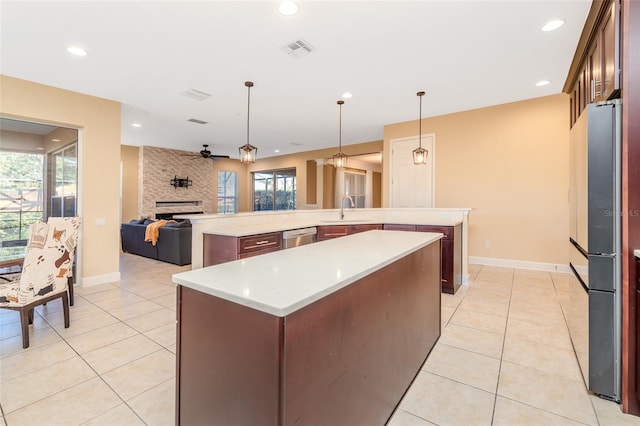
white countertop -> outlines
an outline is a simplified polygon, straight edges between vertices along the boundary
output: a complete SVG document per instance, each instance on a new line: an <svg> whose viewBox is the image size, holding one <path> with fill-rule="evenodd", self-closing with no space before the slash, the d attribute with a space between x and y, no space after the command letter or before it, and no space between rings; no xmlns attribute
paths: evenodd
<svg viewBox="0 0 640 426"><path fill-rule="evenodd" d="M178 284L277 316L285 316L372 273L405 256L442 238L441 233L421 233L397 231L380 231L374 230L294 248L181 273L173 275L173 281Z"/></svg>
<svg viewBox="0 0 640 426"><path fill-rule="evenodd" d="M640 249L635 249L634 252L634 256L638 258L640 258Z"/></svg>

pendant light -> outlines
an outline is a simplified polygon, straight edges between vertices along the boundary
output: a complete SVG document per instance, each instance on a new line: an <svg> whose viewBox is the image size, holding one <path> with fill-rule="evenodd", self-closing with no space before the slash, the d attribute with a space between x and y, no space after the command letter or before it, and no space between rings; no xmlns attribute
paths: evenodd
<svg viewBox="0 0 640 426"><path fill-rule="evenodd" d="M346 167L347 160L347 156L341 152L341 145L342 129L341 124L342 106L345 102L342 100L338 100L337 103L339 106L339 152L333 156L333 163L334 167L338 168L342 168Z"/></svg>
<svg viewBox="0 0 640 426"><path fill-rule="evenodd" d="M415 165L423 164L427 164L428 151L422 147L421 143L422 129L422 98L425 94L424 90L416 93L420 99L419 120L419 148L413 149L413 161Z"/></svg>
<svg viewBox="0 0 640 426"><path fill-rule="evenodd" d="M249 125L250 103L250 91L254 84L253 82L249 81L244 83L248 90L247 115L247 141L245 145L239 147L239 151L240 159L241 163L255 163L257 154L257 148L249 143Z"/></svg>

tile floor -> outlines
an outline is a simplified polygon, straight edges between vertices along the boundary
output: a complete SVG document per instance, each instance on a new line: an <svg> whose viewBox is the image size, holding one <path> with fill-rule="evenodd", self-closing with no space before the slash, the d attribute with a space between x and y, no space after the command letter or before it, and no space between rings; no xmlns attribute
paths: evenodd
<svg viewBox="0 0 640 426"><path fill-rule="evenodd" d="M3 423L7 425L174 425L175 365L175 289L170 274L188 269L123 253L121 257L122 282L77 289L75 306L71 308L71 327L64 330L60 303L56 302L37 309L28 350L23 350L17 313L0 309L0 405ZM617 405L588 394L581 376L558 297L573 280L571 275L471 265L471 285L462 287L456 295L442 295L442 336L388 425L640 425L640 418L623 415Z"/></svg>

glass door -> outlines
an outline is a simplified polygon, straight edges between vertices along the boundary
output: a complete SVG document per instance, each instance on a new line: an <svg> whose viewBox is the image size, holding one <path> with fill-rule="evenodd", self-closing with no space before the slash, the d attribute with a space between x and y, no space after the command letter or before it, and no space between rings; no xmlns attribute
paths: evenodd
<svg viewBox="0 0 640 426"><path fill-rule="evenodd" d="M77 143L74 143L51 154L51 191L49 216L58 217L63 217L76 216L77 210Z"/></svg>

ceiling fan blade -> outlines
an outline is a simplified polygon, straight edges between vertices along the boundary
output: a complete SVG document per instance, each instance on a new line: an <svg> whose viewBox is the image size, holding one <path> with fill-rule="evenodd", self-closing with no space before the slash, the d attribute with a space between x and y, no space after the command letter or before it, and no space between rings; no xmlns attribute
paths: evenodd
<svg viewBox="0 0 640 426"><path fill-rule="evenodd" d="M212 159L214 161L219 161L221 159L229 159L230 157L226 155L210 155L208 158Z"/></svg>

